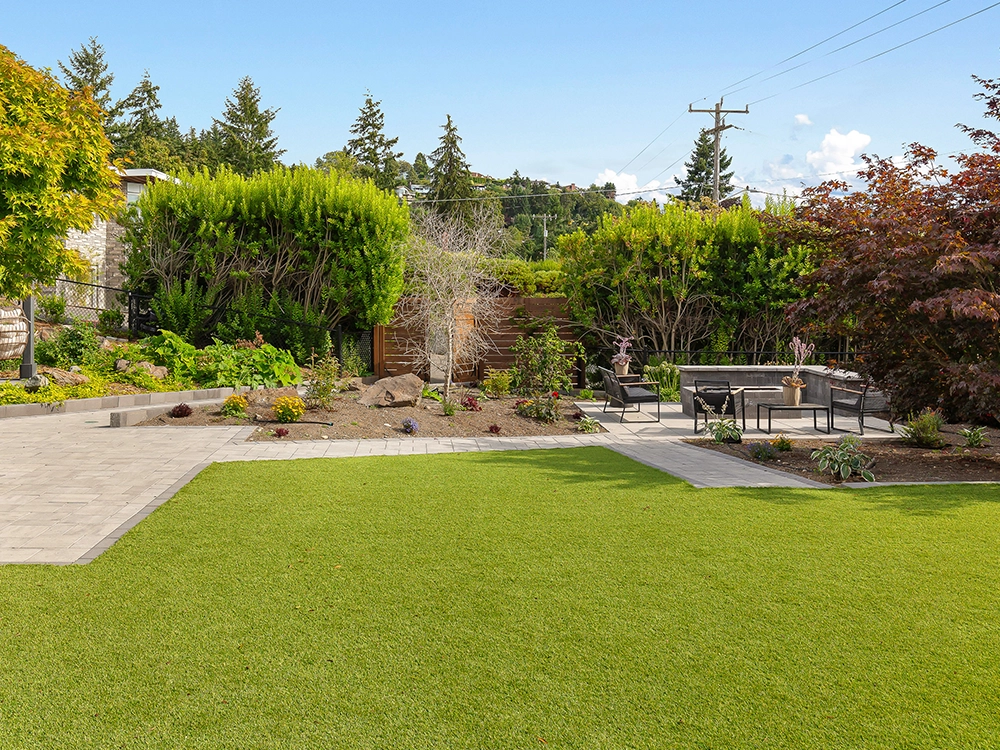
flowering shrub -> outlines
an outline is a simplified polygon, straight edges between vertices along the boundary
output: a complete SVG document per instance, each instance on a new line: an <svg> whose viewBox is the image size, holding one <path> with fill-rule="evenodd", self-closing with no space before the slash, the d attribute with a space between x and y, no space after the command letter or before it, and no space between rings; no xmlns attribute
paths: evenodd
<svg viewBox="0 0 1000 750"><path fill-rule="evenodd" d="M416 420L411 417L408 417L402 420L402 429L405 434L415 434L418 432L419 426Z"/></svg>
<svg viewBox="0 0 1000 750"><path fill-rule="evenodd" d="M233 394L225 399L221 409L221 414L226 417L245 417L248 404L246 397L240 394Z"/></svg>
<svg viewBox="0 0 1000 750"><path fill-rule="evenodd" d="M750 442L746 447L747 451L754 460L763 462L774 459L777 453L777 449L771 442L761 441Z"/></svg>
<svg viewBox="0 0 1000 750"><path fill-rule="evenodd" d="M170 410L171 417L176 418L184 418L190 416L194 410L187 403L179 403Z"/></svg>
<svg viewBox="0 0 1000 750"><path fill-rule="evenodd" d="M776 450L783 452L791 451L793 447L792 441L790 439L785 433L780 433L771 440L771 445L773 445Z"/></svg>
<svg viewBox="0 0 1000 750"><path fill-rule="evenodd" d="M297 422L307 410L302 399L298 397L283 396L276 399L273 406L273 411L276 418L279 422L286 423Z"/></svg>
<svg viewBox="0 0 1000 750"><path fill-rule="evenodd" d="M551 394L533 399L520 399L515 402L515 411L521 416L536 419L543 422L550 423L558 421L560 417L558 406L558 393L555 398Z"/></svg>

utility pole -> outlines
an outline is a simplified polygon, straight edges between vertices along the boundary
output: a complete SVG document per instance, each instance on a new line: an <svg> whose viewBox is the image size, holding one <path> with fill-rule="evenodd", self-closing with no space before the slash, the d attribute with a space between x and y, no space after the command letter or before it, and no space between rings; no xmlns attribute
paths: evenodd
<svg viewBox="0 0 1000 750"><path fill-rule="evenodd" d="M747 104L743 110L722 110L723 99L721 97L719 102L711 109L693 109L689 103L689 113L705 113L714 114L715 126L707 132L714 134L714 159L713 200L717 205L720 201L720 147L721 135L724 130L735 127L734 125L725 125L724 114L749 114L749 108Z"/></svg>
<svg viewBox="0 0 1000 750"><path fill-rule="evenodd" d="M541 218L543 221L543 260L547 260L547 220L551 219L554 220L558 217L554 215L544 215L532 215L532 218Z"/></svg>

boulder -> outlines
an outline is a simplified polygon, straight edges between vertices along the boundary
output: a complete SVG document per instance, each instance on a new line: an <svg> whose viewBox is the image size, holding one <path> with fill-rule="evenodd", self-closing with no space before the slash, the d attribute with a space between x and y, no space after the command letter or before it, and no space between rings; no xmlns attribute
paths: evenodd
<svg viewBox="0 0 1000 750"><path fill-rule="evenodd" d="M135 369L142 370L146 372L152 377L156 379L163 379L167 377L169 373L168 368L161 366L156 366L147 361L141 361L132 366Z"/></svg>
<svg viewBox="0 0 1000 750"><path fill-rule="evenodd" d="M348 380L346 386L348 391L357 392L365 391L366 387L363 381L360 377L353 377Z"/></svg>
<svg viewBox="0 0 1000 750"><path fill-rule="evenodd" d="M24 388L26 392L33 393L37 391L41 388L49 385L49 379L44 375L39 374L27 379L24 383Z"/></svg>
<svg viewBox="0 0 1000 750"><path fill-rule="evenodd" d="M91 380L83 374L68 371L57 368L43 366L38 368L39 372L44 374L52 382L60 386L74 386L86 384Z"/></svg>
<svg viewBox="0 0 1000 750"><path fill-rule="evenodd" d="M422 379L412 373L380 379L367 389L358 400L358 404L364 406L392 407L405 406L419 406L424 385Z"/></svg>
<svg viewBox="0 0 1000 750"><path fill-rule="evenodd" d="M123 372L127 371L131 364L129 360L119 358L115 362L114 367L117 372Z"/></svg>

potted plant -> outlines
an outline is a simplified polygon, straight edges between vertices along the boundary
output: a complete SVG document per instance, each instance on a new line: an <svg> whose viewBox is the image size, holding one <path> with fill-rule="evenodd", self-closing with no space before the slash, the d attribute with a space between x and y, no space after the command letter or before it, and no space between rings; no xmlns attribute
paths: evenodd
<svg viewBox="0 0 1000 750"><path fill-rule="evenodd" d="M611 362L614 367L616 375L623 376L628 374L628 367L632 357L627 353L627 349L631 346L632 337L625 337L618 335L615 344L618 348L618 352L611 357Z"/></svg>
<svg viewBox="0 0 1000 750"><path fill-rule="evenodd" d="M797 336L792 339L790 347L793 352L794 359L792 375L784 377L781 382L783 387L783 401L786 406L796 406L800 404L802 392L806 386L805 382L800 379L799 374L804 362L815 350L815 344L806 345Z"/></svg>

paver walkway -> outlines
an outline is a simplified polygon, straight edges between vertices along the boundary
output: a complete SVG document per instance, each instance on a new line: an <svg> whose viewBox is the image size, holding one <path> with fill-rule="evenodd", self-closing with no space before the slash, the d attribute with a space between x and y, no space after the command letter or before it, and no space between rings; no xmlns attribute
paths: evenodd
<svg viewBox="0 0 1000 750"><path fill-rule="evenodd" d="M664 405L664 422L617 424L617 416L603 415L597 406L587 405L582 408L600 418L610 432L594 435L493 438L410 438L386 440L246 443L252 427L110 428L108 411L4 419L0 424L0 563L83 563L91 561L211 462L538 449L602 445L691 482L696 486L755 486L818 487L822 485L681 443L679 438L690 436L691 421L679 414L679 406ZM780 429L795 432L798 425L786 423Z"/></svg>

